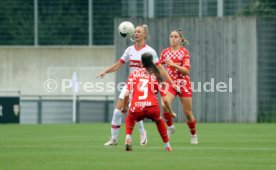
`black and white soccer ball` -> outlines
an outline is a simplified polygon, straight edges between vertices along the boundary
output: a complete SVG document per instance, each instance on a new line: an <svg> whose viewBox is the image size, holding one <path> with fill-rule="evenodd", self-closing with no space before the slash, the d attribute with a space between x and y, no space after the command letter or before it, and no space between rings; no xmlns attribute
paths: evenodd
<svg viewBox="0 0 276 170"><path fill-rule="evenodd" d="M125 22L121 22L118 27L118 31L122 37L130 37L134 34L135 28L134 24L128 21L123 21Z"/></svg>

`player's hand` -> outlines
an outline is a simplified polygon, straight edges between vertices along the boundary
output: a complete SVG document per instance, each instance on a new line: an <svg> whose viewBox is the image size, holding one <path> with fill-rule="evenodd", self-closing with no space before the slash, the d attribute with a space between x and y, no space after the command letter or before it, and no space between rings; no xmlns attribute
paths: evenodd
<svg viewBox="0 0 276 170"><path fill-rule="evenodd" d="M176 113L173 112L170 114L172 118L176 118L177 117Z"/></svg>
<svg viewBox="0 0 276 170"><path fill-rule="evenodd" d="M180 86L179 86L174 83L172 84L171 84L174 89L178 92L180 93L181 91L180 90Z"/></svg>
<svg viewBox="0 0 276 170"><path fill-rule="evenodd" d="M123 114L127 113L127 109L128 111L127 107L123 107L121 110L121 111Z"/></svg>
<svg viewBox="0 0 276 170"><path fill-rule="evenodd" d="M103 78L106 74L105 70L104 72L103 72L96 76L96 78Z"/></svg>

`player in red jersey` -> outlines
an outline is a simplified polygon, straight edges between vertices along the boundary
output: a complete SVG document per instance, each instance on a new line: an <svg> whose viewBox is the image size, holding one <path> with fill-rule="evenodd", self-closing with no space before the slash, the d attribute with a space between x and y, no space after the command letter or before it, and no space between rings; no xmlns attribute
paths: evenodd
<svg viewBox="0 0 276 170"><path fill-rule="evenodd" d="M159 70L163 78L167 79L170 83L172 83L174 87L176 86L160 63L157 54L154 49L149 46L146 44L146 40L148 35L148 29L147 25L140 25L135 28L134 36L135 40L135 44L127 48L121 58L114 64L99 74L100 75L97 76L102 78L108 73L114 72L118 70L127 62L129 62L130 72L130 73L137 69L141 67L140 65L141 63L141 55L144 53L151 53L153 57L153 61L156 66ZM126 87L124 87L121 92L117 101L114 111L111 123L111 139L104 144L106 146L110 146L117 145L118 143L118 139L119 130L121 126L122 118L123 113L122 115L121 109L123 104L123 99L125 92ZM144 128L143 122L141 121L139 122L138 122L140 134L140 144L143 145L147 144L147 138L146 131Z"/></svg>
<svg viewBox="0 0 276 170"><path fill-rule="evenodd" d="M140 121L146 118L151 119L155 122L160 135L164 143L165 150L170 151L172 150L170 145L167 131L165 123L160 115L160 107L159 107L157 94L159 90L163 101L172 117L173 113L171 107L167 101L166 96L166 89L161 89L161 85L162 79L158 70L154 64L152 55L150 53L146 53L142 55L142 62L143 68L138 69L133 72L129 77L127 81L127 85L122 112L127 112L128 101L130 93L131 93L132 98L130 103L129 112L126 118L126 139L125 141L126 151L132 151L131 138L132 132L136 121Z"/></svg>
<svg viewBox="0 0 276 170"><path fill-rule="evenodd" d="M192 94L190 76L189 78L190 70L190 55L188 51L184 46L188 43L184 38L180 30L176 30L171 32L170 37L170 47L165 49L161 52L160 59L161 64L165 64L167 72L171 78L180 88L178 91L173 88L169 85L169 89L167 95L169 103L171 104L177 94L179 96L187 121L186 121L191 133L191 144L198 144L198 141L196 133L196 120L192 112ZM163 113L167 123L168 127L168 132L169 136L174 133L175 129L172 119L170 115L169 111L164 103L162 105L163 109Z"/></svg>

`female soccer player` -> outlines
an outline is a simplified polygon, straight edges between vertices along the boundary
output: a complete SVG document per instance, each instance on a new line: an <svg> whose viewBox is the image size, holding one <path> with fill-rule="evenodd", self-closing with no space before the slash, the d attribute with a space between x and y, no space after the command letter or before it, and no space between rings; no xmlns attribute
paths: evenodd
<svg viewBox="0 0 276 170"><path fill-rule="evenodd" d="M127 48L122 56L117 62L97 76L102 78L108 73L114 72L118 70L127 62L129 62L130 72L131 73L138 68L140 68L141 60L141 55L144 53L148 53L152 54L154 63L157 67L160 72L161 75L171 83L173 87L177 87L176 86L160 63L157 55L154 49L149 46L146 44L146 40L148 35L148 26L146 25L140 25L135 28L134 36L135 40L135 44ZM117 145L118 143L117 136L118 138L119 130L121 125L122 113L121 111L123 103L123 98L125 94L126 87L124 87L121 92L115 108L114 111L111 124L111 137L109 141L104 144L104 145L108 146L113 145ZM139 124L140 137L140 144L143 145L147 144L147 138L146 131L144 128L143 122L141 121L137 123Z"/></svg>
<svg viewBox="0 0 276 170"><path fill-rule="evenodd" d="M127 112L128 100L131 91L132 99L130 103L129 112L126 118L126 137L125 141L126 151L132 151L131 138L132 132L136 121L140 121L146 118L151 119L155 122L160 135L164 143L165 150L170 151L172 150L170 145L167 131L166 126L163 120L160 115L160 108L158 102L157 94L160 88L160 92L163 102L167 107L170 115L172 116L173 114L171 107L167 101L166 96L166 89L161 89L161 85L162 79L158 70L154 64L152 55L149 53L144 53L142 56L142 62L143 68L138 69L131 73L127 81L127 86L124 101L122 112Z"/></svg>
<svg viewBox="0 0 276 170"><path fill-rule="evenodd" d="M179 96L186 118L187 122L186 122L190 130L191 136L191 144L198 144L198 140L196 134L196 120L192 113L192 95L191 84L189 75L190 71L190 55L187 49L183 47L188 43L184 38L180 30L176 30L171 32L170 37L170 47L165 49L161 52L160 59L161 64L166 64L166 69L169 75L176 84L180 87L180 91L176 91L175 89L170 86L167 94L168 102L171 104L177 94ZM169 111L164 103L162 103L164 117L168 126L168 132L169 136L174 133L175 129L172 119L168 111Z"/></svg>

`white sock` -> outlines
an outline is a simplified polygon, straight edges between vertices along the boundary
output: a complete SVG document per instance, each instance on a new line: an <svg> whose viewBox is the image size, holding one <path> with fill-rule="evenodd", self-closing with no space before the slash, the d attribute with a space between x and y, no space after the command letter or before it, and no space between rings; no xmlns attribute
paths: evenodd
<svg viewBox="0 0 276 170"><path fill-rule="evenodd" d="M111 138L117 141L118 136L120 128L121 127L117 128L113 128L112 126L111 131Z"/></svg>
<svg viewBox="0 0 276 170"><path fill-rule="evenodd" d="M131 135L127 134L126 136L126 140L127 139L131 140Z"/></svg>
<svg viewBox="0 0 276 170"><path fill-rule="evenodd" d="M115 108L114 111L111 124L112 124L111 132L111 136L113 140L114 139L117 140L121 124L122 118L122 113L119 109Z"/></svg>
<svg viewBox="0 0 276 170"><path fill-rule="evenodd" d="M167 127L170 128L170 129L175 127L173 126L175 125L172 125Z"/></svg>
<svg viewBox="0 0 276 170"><path fill-rule="evenodd" d="M143 121L138 121L140 122L137 122L139 129L140 133L145 131Z"/></svg>
<svg viewBox="0 0 276 170"><path fill-rule="evenodd" d="M165 148L166 147L170 147L170 143L169 142L165 142L167 143L164 143Z"/></svg>

